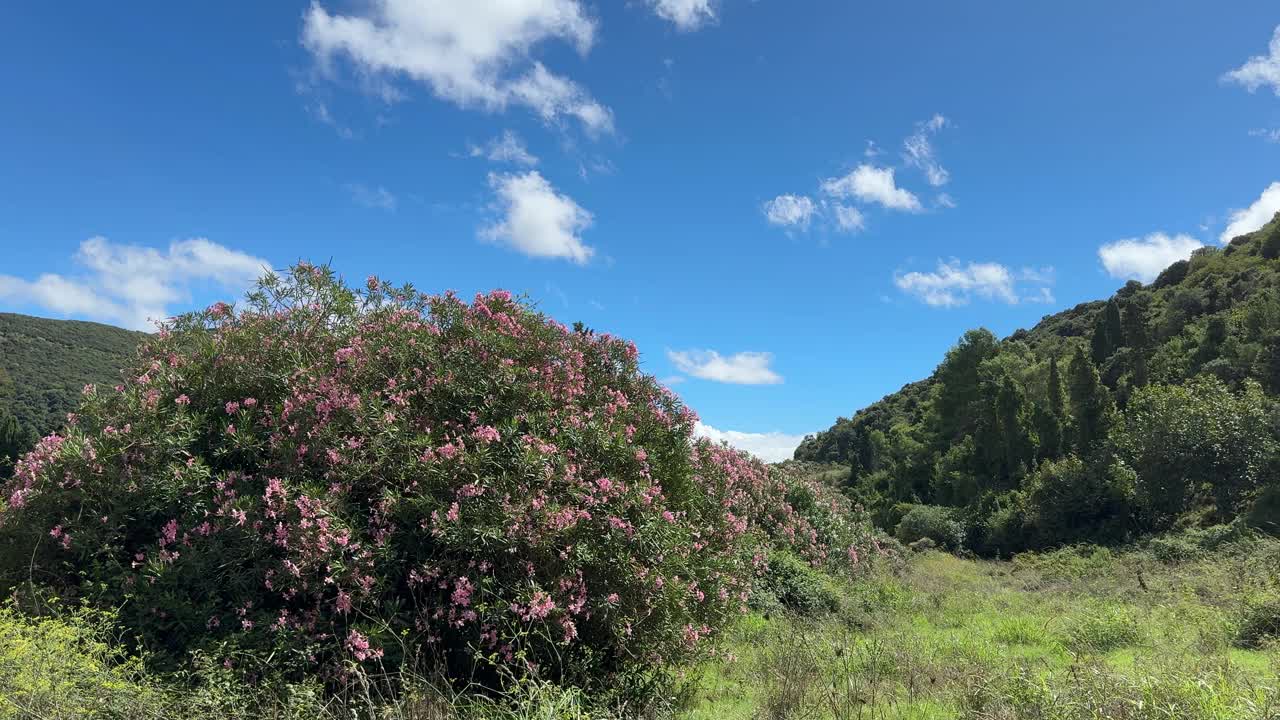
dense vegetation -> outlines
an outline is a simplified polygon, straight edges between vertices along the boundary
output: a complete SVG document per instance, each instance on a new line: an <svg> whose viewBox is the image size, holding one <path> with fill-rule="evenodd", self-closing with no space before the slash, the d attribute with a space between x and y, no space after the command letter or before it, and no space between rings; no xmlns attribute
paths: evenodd
<svg viewBox="0 0 1280 720"><path fill-rule="evenodd" d="M453 295L429 296L369 279L365 288L349 289L325 269L303 264L284 276L269 276L240 310L221 303L167 322L114 387L84 386L80 406L63 432L45 438L20 461L0 497L0 584L26 611L47 612L61 603L111 612L151 670L183 674L212 661L253 685L324 679L332 689L349 687L353 677L439 677L498 693L531 681L590 691L593 705L631 712L662 701L677 671L716 652L718 634L751 605L812 610L832 604L823 584L866 572L890 551L843 497L794 465L772 470L732 449L693 438L694 414L651 377L638 372L638 352L632 343L551 322L502 290L465 302Z"/></svg>
<svg viewBox="0 0 1280 720"><path fill-rule="evenodd" d="M0 478L6 473L6 458L14 458L34 446L36 439L56 430L65 423L66 415L77 407L83 385L94 383L109 386L119 382L121 369L130 363L143 334L90 322L54 320L0 312Z"/></svg>
<svg viewBox="0 0 1280 720"><path fill-rule="evenodd" d="M908 386L801 444L796 459L846 464L850 471L844 488L887 529L895 529L908 541L922 537L987 553L1005 553L1083 541L1112 543L1176 527L1228 522L1240 516L1269 531L1280 528L1280 430L1276 405L1280 384L1280 218L1222 248L1203 248L1167 269L1149 286L1132 280L1107 301L1083 304L1000 341L986 329L968 331L927 380Z"/></svg>

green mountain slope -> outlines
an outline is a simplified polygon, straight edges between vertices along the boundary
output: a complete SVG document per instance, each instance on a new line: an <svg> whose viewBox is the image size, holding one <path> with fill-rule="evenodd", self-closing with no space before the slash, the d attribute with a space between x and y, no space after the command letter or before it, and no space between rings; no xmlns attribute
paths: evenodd
<svg viewBox="0 0 1280 720"><path fill-rule="evenodd" d="M882 524L894 527L915 503L961 509L949 514L968 524L971 543L991 526L990 513L1036 512L1032 497L1069 470L1059 462L1069 457L1083 462L1094 480L1112 469L1137 473L1135 498L1156 481L1154 469L1126 467L1160 453L1140 445L1155 438L1135 438L1146 419L1182 401L1182 415L1173 414L1162 429L1186 446L1233 422L1222 414L1229 403L1253 401L1255 390L1267 424L1276 416L1274 398L1280 394L1280 217L1221 248L1203 248L1167 269L1148 286L1132 280L1107 300L1081 304L1000 340L984 329L968 331L928 379L913 383L804 440L795 453L796 460L844 464L851 469L847 490L874 511ZM1191 486L1199 482L1220 485L1207 468L1223 476L1226 450L1205 448L1185 458L1189 469L1165 469ZM1255 501L1280 466L1280 458L1257 456L1247 468L1229 471L1252 478L1242 503ZM1127 531L1149 527L1155 512L1139 503L1125 521ZM1212 491L1192 489L1184 511L1211 504ZM1231 520L1220 497L1215 520ZM1189 428L1201 416L1206 418L1204 427ZM1279 439L1269 426L1266 443ZM1026 516L1023 525L1036 525L1037 518Z"/></svg>
<svg viewBox="0 0 1280 720"><path fill-rule="evenodd" d="M48 433L63 424L66 414L76 408L83 386L90 383L113 385L119 381L121 369L131 361L144 334L96 323L48 319L0 312L0 414L7 410L23 427L40 434Z"/></svg>

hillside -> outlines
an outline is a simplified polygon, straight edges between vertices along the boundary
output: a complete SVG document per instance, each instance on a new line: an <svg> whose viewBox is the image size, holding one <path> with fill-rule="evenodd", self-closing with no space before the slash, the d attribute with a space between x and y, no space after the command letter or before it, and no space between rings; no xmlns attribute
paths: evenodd
<svg viewBox="0 0 1280 720"><path fill-rule="evenodd" d="M1206 247L1167 268L1150 285L1131 281L1106 300L1086 303L1044 318L1034 327L1000 340L983 328L967 332L929 378L908 385L801 443L794 456L799 460L843 464L851 469L846 490L873 511L881 525L894 528L914 504L935 505L959 509L949 515L964 527L968 542L980 545L993 531L993 515L1002 513L1001 522L1021 513L1015 531L1035 534L1033 491L1044 493L1067 471L1059 463L1069 457L1089 465L1086 474L1095 480L1111 471L1136 473L1137 493L1155 490L1157 468L1132 467L1160 454L1156 442L1202 443L1235 419L1221 415L1228 402L1239 412L1258 410L1265 433L1244 466L1229 469L1250 478L1228 509L1222 496L1212 510L1214 491L1193 486L1227 472L1227 450L1207 446L1184 457L1185 465L1159 471L1185 477L1188 499L1181 511L1207 512L1227 521L1259 497L1280 463L1270 449L1275 443L1275 399L1280 387L1280 217L1221 248ZM1153 528L1169 518L1147 507L1124 517L1117 535ZM1177 438L1135 437L1135 433L1153 431L1152 417L1183 419L1196 407L1208 424L1173 422L1157 429ZM1088 524L1091 518L1077 517L1071 521Z"/></svg>
<svg viewBox="0 0 1280 720"><path fill-rule="evenodd" d="M41 434L52 431L62 424L66 414L77 406L83 386L89 383L114 384L118 382L121 370L133 356L143 334L97 323L48 319L0 312L0 412L8 410L23 427Z"/></svg>

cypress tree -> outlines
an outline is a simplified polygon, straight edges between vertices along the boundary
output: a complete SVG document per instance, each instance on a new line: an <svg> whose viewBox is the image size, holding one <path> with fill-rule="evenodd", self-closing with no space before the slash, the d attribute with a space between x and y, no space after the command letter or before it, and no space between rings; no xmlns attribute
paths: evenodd
<svg viewBox="0 0 1280 720"><path fill-rule="evenodd" d="M0 408L0 477L7 477L10 469L22 453L29 449L26 445L28 435L18 423L15 417L6 410Z"/></svg>
<svg viewBox="0 0 1280 720"><path fill-rule="evenodd" d="M1050 358L1048 381L1048 394L1050 410L1059 420L1063 420L1065 413L1065 401L1061 376L1056 356Z"/></svg>
<svg viewBox="0 0 1280 720"><path fill-rule="evenodd" d="M1112 406L1110 395L1102 383L1097 369L1083 350L1078 349L1069 366L1069 389L1072 408L1073 434L1077 451L1082 456L1086 455L1107 432Z"/></svg>
<svg viewBox="0 0 1280 720"><path fill-rule="evenodd" d="M1113 296L1107 303L1102 314L1097 321L1091 341L1091 352L1094 363L1101 366L1115 351L1124 346L1125 341L1123 324L1119 304Z"/></svg>

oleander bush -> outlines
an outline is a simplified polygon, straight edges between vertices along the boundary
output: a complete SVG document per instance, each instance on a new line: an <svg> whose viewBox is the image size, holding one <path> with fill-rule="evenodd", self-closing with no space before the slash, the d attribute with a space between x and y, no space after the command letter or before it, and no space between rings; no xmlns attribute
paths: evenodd
<svg viewBox="0 0 1280 720"><path fill-rule="evenodd" d="M195 652L252 675L319 668L335 679L355 666L443 668L448 676L481 683L528 672L564 685L637 693L664 679L667 670L707 652L709 636L746 605L751 577L769 538L781 538L816 560L831 553L814 545L832 535L789 507L765 466L725 447L692 440L695 415L639 368L634 344L554 323L501 290L466 302L451 294L431 296L371 279L359 291L347 288L325 268L302 264L283 276L268 276L240 309L221 304L171 320L142 350L140 363L116 388L88 387L64 434L47 437L18 465L0 512L0 578L6 588L33 588L119 612L119 618L157 665L179 667ZM837 554L857 560L851 544Z"/></svg>

